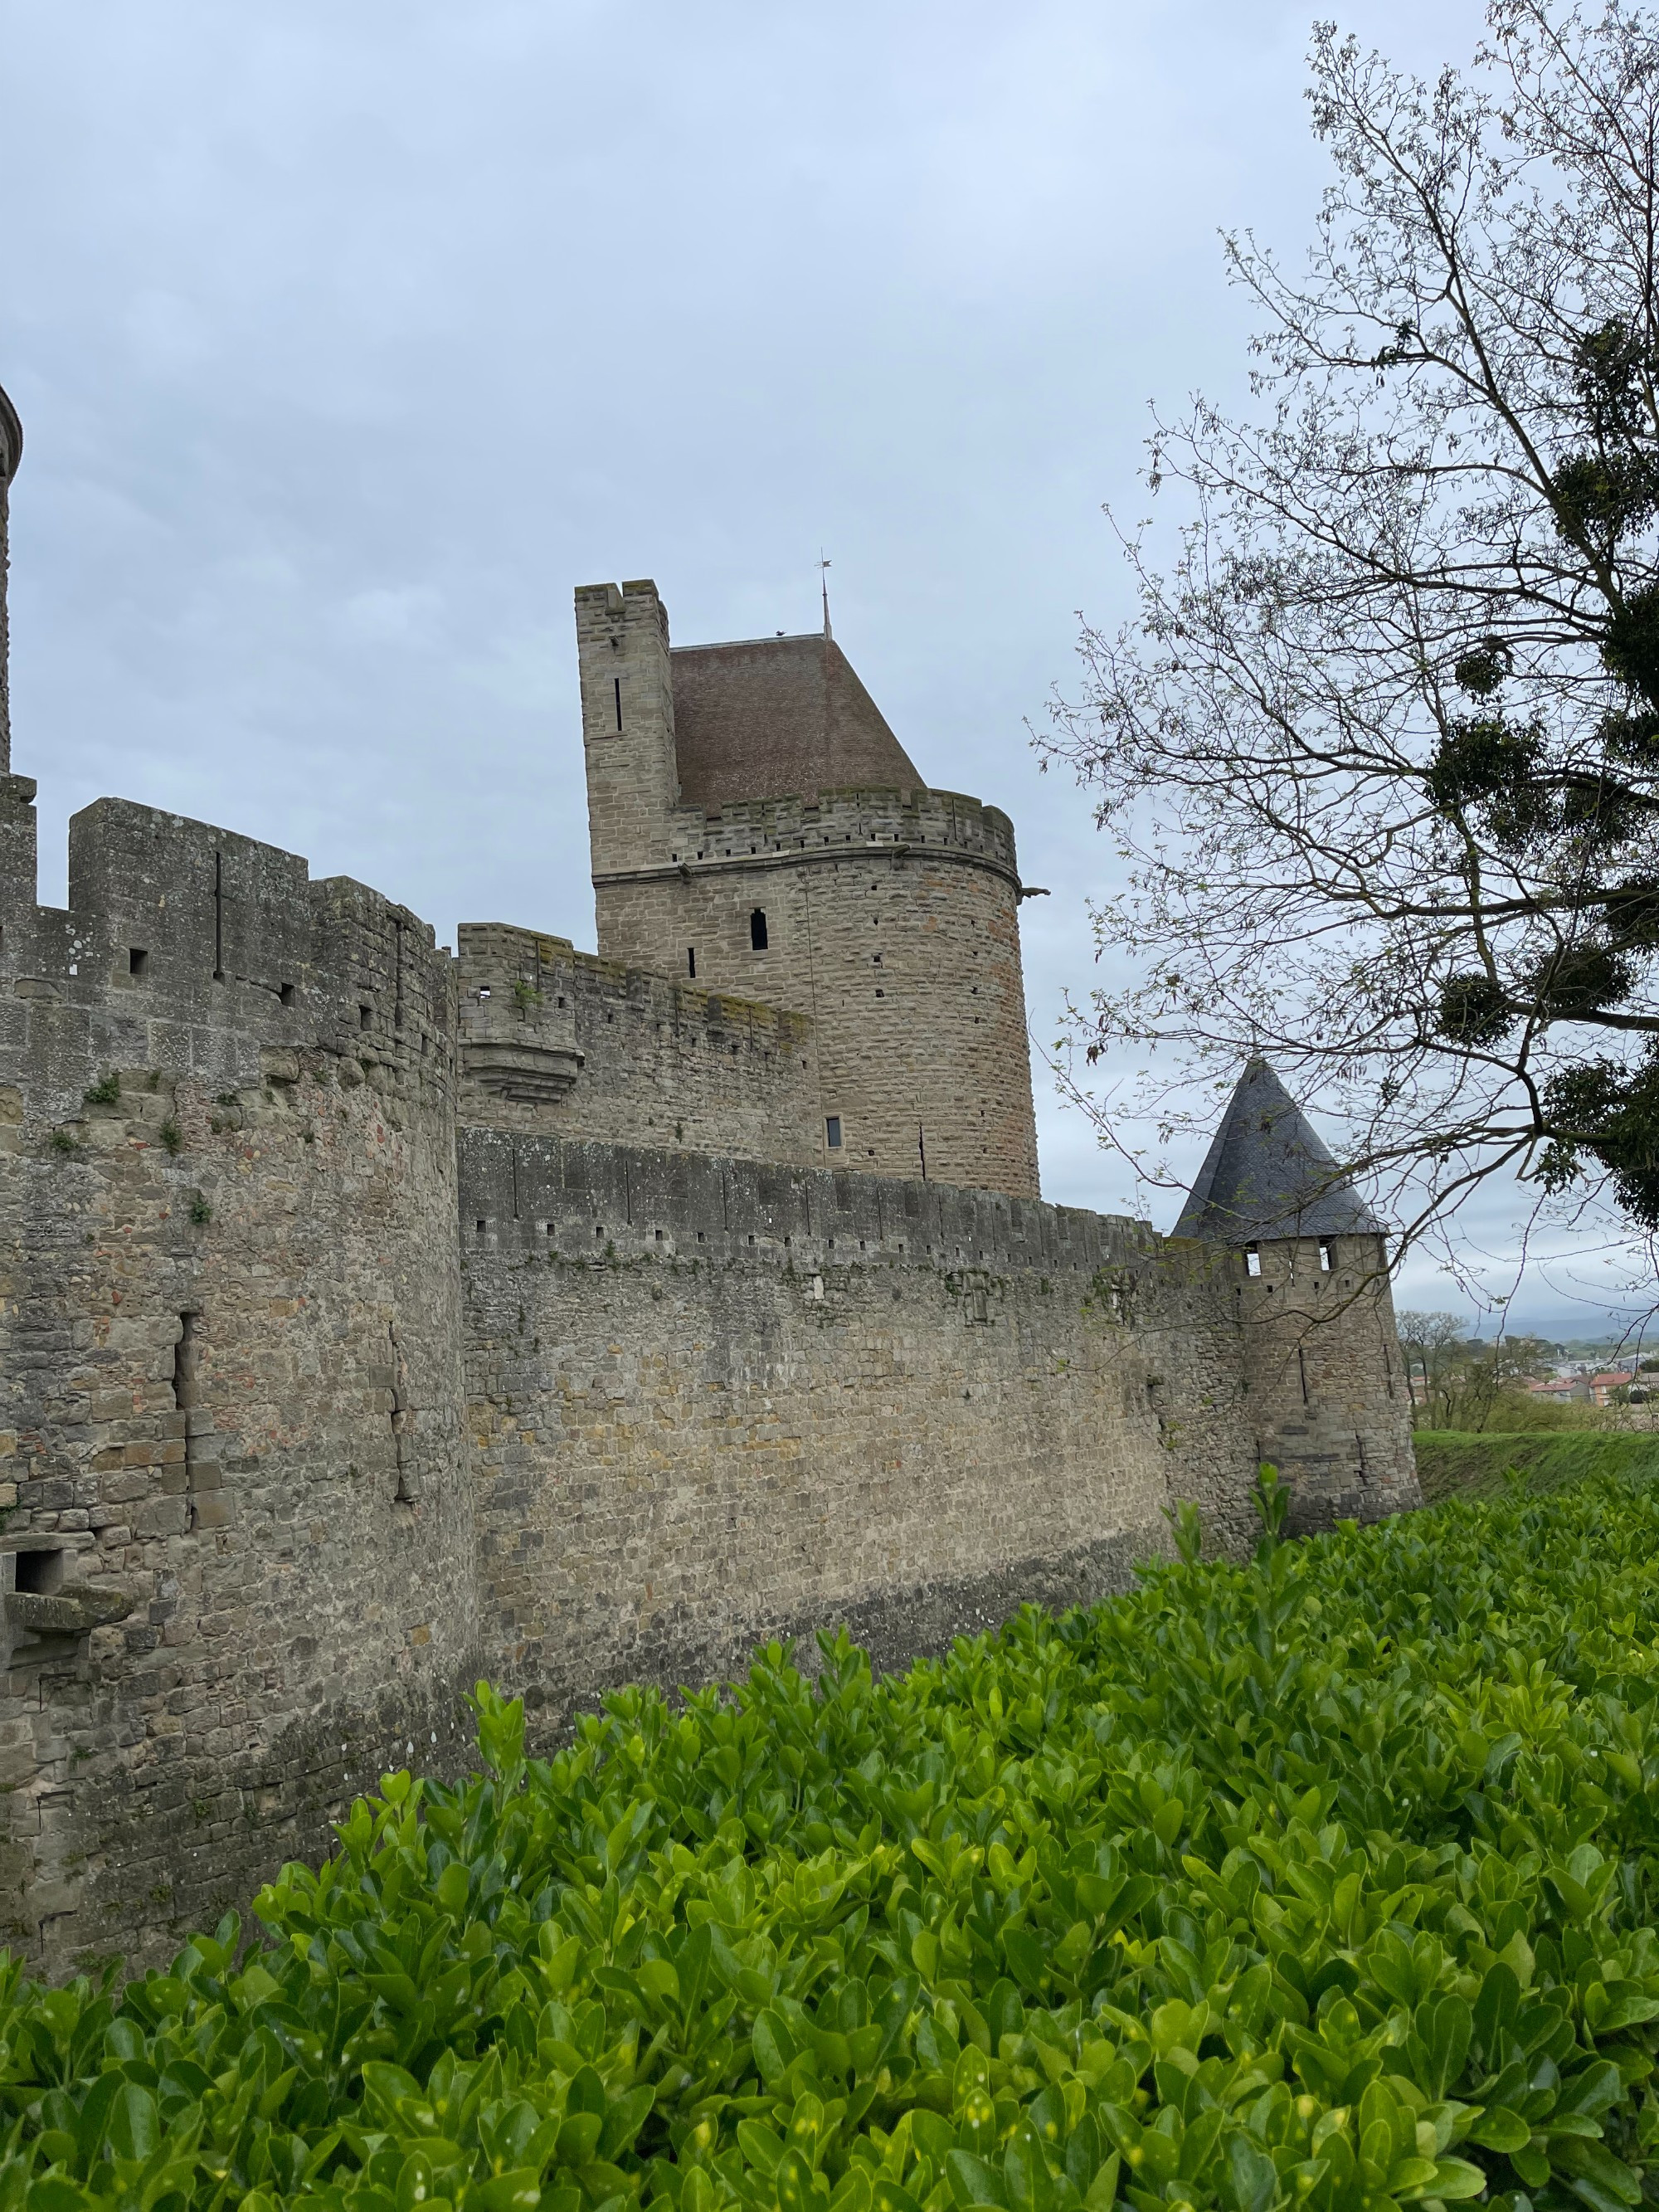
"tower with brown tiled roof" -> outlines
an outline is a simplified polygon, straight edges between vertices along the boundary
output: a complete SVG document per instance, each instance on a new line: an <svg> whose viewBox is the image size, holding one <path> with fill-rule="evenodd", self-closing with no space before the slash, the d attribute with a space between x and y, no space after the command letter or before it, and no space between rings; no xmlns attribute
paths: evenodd
<svg viewBox="0 0 1659 2212"><path fill-rule="evenodd" d="M827 1165L1036 1196L1037 1162L1018 921L1021 890L1008 817L974 798L929 788L830 632L673 649L656 586L641 581L581 587L575 595L593 876L600 956L807 1016L815 1034L823 1158Z"/></svg>

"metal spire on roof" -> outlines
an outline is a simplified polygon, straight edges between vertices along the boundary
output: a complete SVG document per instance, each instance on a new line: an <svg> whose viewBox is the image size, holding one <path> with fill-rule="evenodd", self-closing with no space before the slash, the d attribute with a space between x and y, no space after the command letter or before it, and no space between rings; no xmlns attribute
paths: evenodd
<svg viewBox="0 0 1659 2212"><path fill-rule="evenodd" d="M830 641L832 635L827 592L827 572L831 564L830 560L823 556L821 550L818 565L821 572L821 585L823 601L823 629L824 639Z"/></svg>

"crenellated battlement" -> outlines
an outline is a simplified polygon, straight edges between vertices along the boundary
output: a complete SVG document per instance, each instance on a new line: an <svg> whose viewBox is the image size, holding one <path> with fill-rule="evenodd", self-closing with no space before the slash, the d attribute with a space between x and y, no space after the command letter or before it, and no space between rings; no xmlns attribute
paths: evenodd
<svg viewBox="0 0 1659 2212"><path fill-rule="evenodd" d="M1144 1222L994 1194L915 1181L559 1139L526 1139L476 1127L463 1133L460 1183L463 1258L477 1252L576 1261L678 1259L805 1267L891 1265L1091 1278L1103 1271L1119 1279L1100 1294L1121 1302L1163 1263L1165 1244ZM1206 1275L1207 1255L1177 1263Z"/></svg>
<svg viewBox="0 0 1659 2212"><path fill-rule="evenodd" d="M149 1066L233 1088L258 1080L260 1052L309 1050L387 1069L436 1098L453 1093L454 1027L450 960L419 916L348 878L312 881L304 859L228 830L128 801L100 799L70 823L68 908L41 908L34 902L33 784L12 777L0 823L13 864L0 878L0 1002L11 1001L14 1031L35 1032L64 1102L77 1097L89 1067Z"/></svg>
<svg viewBox="0 0 1659 2212"><path fill-rule="evenodd" d="M1013 825L1006 813L969 795L935 790L845 789L821 791L815 801L796 796L774 800L728 801L714 813L678 806L670 817L670 866L738 860L745 864L770 856L791 864L817 854L831 856L866 847L924 856L930 851L983 860L1018 881Z"/></svg>
<svg viewBox="0 0 1659 2212"><path fill-rule="evenodd" d="M805 1162L819 1156L816 1041L811 1020L778 1007L684 983L575 951L568 940L501 924L461 925L458 936L462 1121L534 1132L649 1144L672 1141L690 1152L719 1154L735 1151Z"/></svg>

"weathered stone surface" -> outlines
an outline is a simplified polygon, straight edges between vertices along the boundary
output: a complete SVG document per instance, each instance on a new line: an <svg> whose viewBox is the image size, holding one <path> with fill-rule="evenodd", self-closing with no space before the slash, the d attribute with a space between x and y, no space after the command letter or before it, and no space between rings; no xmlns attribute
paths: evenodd
<svg viewBox="0 0 1659 2212"><path fill-rule="evenodd" d="M483 1673L521 1690L544 1741L605 1686L630 1675L690 1682L734 1664L755 1639L844 1624L890 1664L1014 1610L1099 1596L1167 1540L1166 1507L1195 1498L1217 1543L1248 1540L1248 1486L1264 1443L1297 1468L1304 1519L1413 1502L1406 1401L1375 1251L1336 1243L1322 1276L1293 1251L1247 1283L1242 1257L1036 1199L1010 827L995 811L944 793L820 793L700 815L678 803L665 636L653 589L580 594L603 942L622 962L501 924L465 928L453 960L416 915L351 881L313 883L299 857L156 810L104 799L71 823L68 909L37 905L33 781L0 774L0 1938L52 1973L118 1952L147 1961L235 1905L390 1767L453 1771L471 1740L465 1692ZM699 979L649 971L678 939L715 949ZM592 720L626 675L623 743L605 752Z"/></svg>
<svg viewBox="0 0 1659 2212"><path fill-rule="evenodd" d="M93 1587L66 1587L53 1594L13 1591L7 1594L3 1607L10 1626L39 1634L81 1636L124 1619L132 1611L134 1600L124 1592Z"/></svg>

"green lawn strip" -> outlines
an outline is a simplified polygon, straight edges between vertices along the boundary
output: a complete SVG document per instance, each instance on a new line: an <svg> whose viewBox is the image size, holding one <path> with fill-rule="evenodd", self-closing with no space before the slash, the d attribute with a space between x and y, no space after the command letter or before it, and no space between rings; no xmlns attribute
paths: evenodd
<svg viewBox="0 0 1659 2212"><path fill-rule="evenodd" d="M1659 1434L1586 1431L1481 1433L1419 1430L1413 1437L1420 1480L1428 1503L1465 1492L1490 1496L1502 1487L1504 1471L1512 1468L1528 1475L1534 1487L1542 1488L1598 1474L1659 1475Z"/></svg>
<svg viewBox="0 0 1659 2212"><path fill-rule="evenodd" d="M264 1948L239 1960L234 1924L189 1945L168 1974L46 1991L11 1966L0 1979L0 2087L13 2119L0 2168L0 2212L233 2206L623 2212L649 2203L694 2212L1103 2212L1108 2205L1368 2212L1486 2196L1509 2212L1626 2212L1651 2191L1659 2120L1649 2087L1659 2033L1659 1491L1596 1475L1540 1498L1521 1491L1261 1552L1255 1563L1153 1566L1128 1596L1057 1619L1036 1613L880 1682L848 1643L827 1639L816 1683L771 1649L742 1683L671 1705L646 1690L623 1692L551 1761L526 1760L520 1707L479 1692L480 1776L454 1789L396 1775L353 1810L323 1867L289 1867L257 1900Z"/></svg>

